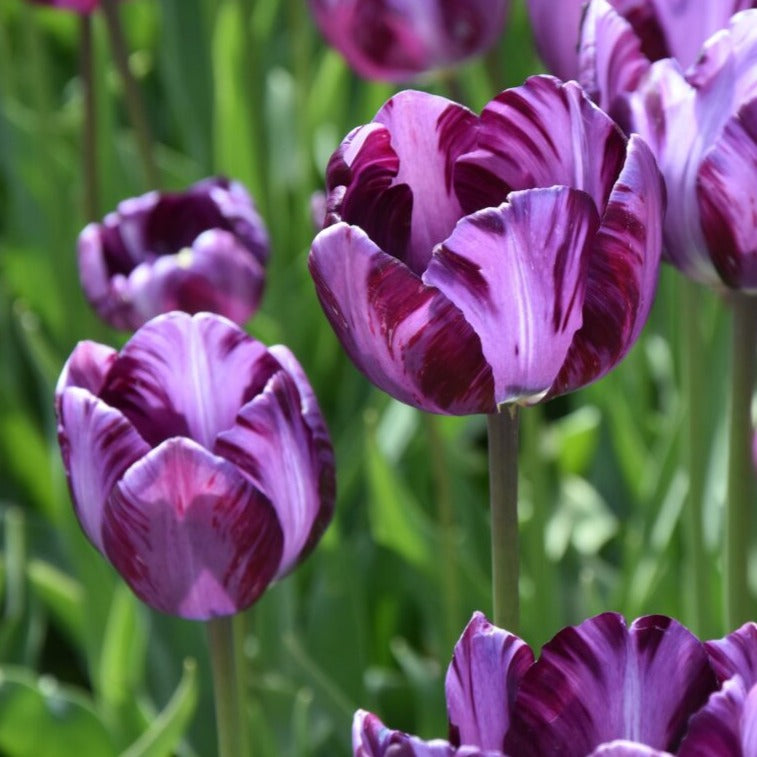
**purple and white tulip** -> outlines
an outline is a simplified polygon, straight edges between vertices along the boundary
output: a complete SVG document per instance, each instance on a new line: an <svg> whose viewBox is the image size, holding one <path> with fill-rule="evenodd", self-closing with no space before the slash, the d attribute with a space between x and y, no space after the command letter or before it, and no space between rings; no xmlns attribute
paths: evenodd
<svg viewBox="0 0 757 757"><path fill-rule="evenodd" d="M537 48L549 71L565 80L578 79L592 93L607 112L618 93L635 87L641 74L654 61L670 57L675 58L684 69L697 59L702 45L711 35L728 24L729 18L738 11L757 6L754 0L594 0L561 0L559 4L552 0L528 0L528 8Z"/></svg>
<svg viewBox="0 0 757 757"><path fill-rule="evenodd" d="M253 603L271 582L291 570L318 541L332 515L335 485L332 447L315 396L298 362L285 346L265 347L226 319L212 314L189 315L177 312L157 317L137 331L120 352L93 342L80 342L65 365L55 392L59 442L77 518L90 542L113 564L139 598L158 610L187 618L205 619L238 612Z"/></svg>
<svg viewBox="0 0 757 757"><path fill-rule="evenodd" d="M264 267L269 253L267 232L250 196L240 183L220 178L199 181L183 193L161 193L156 191L124 201L100 223L91 223L80 234L78 245L79 274L85 295L100 317L117 329L134 330L161 313L177 310L193 313L204 311L216 312L242 325L257 309L263 292L265 277Z"/></svg>
<svg viewBox="0 0 757 757"><path fill-rule="evenodd" d="M546 645L536 663L529 647L517 637L489 624L481 614L476 612L456 646L447 677L446 688L450 733L449 741L436 740L428 742L385 727L376 716L360 710L353 721L353 749L356 757L387 757L396 753L413 757L456 757L480 755L487 757L525 757L550 754L580 757L664 757L680 747L690 716L704 706L718 684L703 644L677 622L659 615L636 619L630 626L616 613L605 613L562 631Z"/></svg>
<svg viewBox="0 0 757 757"><path fill-rule="evenodd" d="M757 293L757 155L757 9L743 11L732 18L728 27L714 35L705 45L697 62L684 72L675 60L665 59L651 65L636 89L626 100L627 126L645 139L656 156L667 186L668 206L664 231L664 253L666 258L690 278L717 288L725 287Z"/></svg>
<svg viewBox="0 0 757 757"><path fill-rule="evenodd" d="M458 63L469 57L483 52L495 42L503 30L509 6L508 0L308 0L311 10L317 24L328 43L341 53L355 72L366 78L389 81L406 81L428 71Z"/></svg>
<svg viewBox="0 0 757 757"><path fill-rule="evenodd" d="M543 76L530 78L523 86L502 92L484 108L480 118L455 102L421 92L399 92L382 107L372 123L352 130L333 156L327 170L327 226L314 240L308 262L323 309L351 359L376 385L399 400L431 412L454 414L490 413L506 402L529 404L579 388L609 372L635 342L650 310L658 274L664 201L661 179L650 149L636 136L627 141L615 124L587 98L578 85Z"/></svg>

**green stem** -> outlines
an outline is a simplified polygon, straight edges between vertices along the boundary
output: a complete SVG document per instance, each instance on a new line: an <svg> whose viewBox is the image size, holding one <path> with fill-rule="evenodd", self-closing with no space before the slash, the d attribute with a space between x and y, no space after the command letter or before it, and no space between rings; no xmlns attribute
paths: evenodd
<svg viewBox="0 0 757 757"><path fill-rule="evenodd" d="M218 740L218 757L239 757L243 755L242 747L243 743L242 734L243 720L241 714L241 705L237 675L236 645L234 640L233 617L218 617L207 622L213 679Z"/></svg>
<svg viewBox="0 0 757 757"><path fill-rule="evenodd" d="M113 55L123 84L127 110L135 132L138 150L142 164L146 180L150 188L159 188L158 172L154 160L152 148L153 143L146 113L138 85L130 69L126 42L124 37L117 5L117 0L103 0L101 5L105 18Z"/></svg>
<svg viewBox="0 0 757 757"><path fill-rule="evenodd" d="M80 37L81 41L80 50L81 59L80 64L80 74L83 88L84 106L84 112L82 136L82 152L84 183L84 211L87 221L94 221L99 217L98 208L98 190L96 153L97 149L96 140L96 115L93 68L93 52L92 23L90 14L81 14L80 19Z"/></svg>
<svg viewBox="0 0 757 757"><path fill-rule="evenodd" d="M509 405L500 412L488 414L489 468L491 518L491 537L494 623L514 633L518 633L519 617L519 565L518 542L517 484L518 470L518 432L519 418L517 405Z"/></svg>
<svg viewBox="0 0 757 757"><path fill-rule="evenodd" d="M449 645L454 643L459 635L458 619L460 603L460 593L456 566L458 562L456 546L454 509L452 498L452 485L449 468L445 453L443 440L439 428L439 417L427 413L423 413L430 450L434 491L434 499L436 503L438 524L441 535L445 643Z"/></svg>
<svg viewBox="0 0 757 757"><path fill-rule="evenodd" d="M737 627L752 617L754 611L748 589L747 570L751 528L750 513L757 500L757 484L751 456L751 401L757 375L757 297L735 292L731 300L733 319L732 327L731 384L728 473L726 507L726 542L725 581L726 623L729 630Z"/></svg>
<svg viewBox="0 0 757 757"><path fill-rule="evenodd" d="M689 482L687 505L684 519L686 546L686 579L683 583L687 594L685 598L690 616L687 625L695 634L702 635L710 613L706 613L705 603L708 581L707 557L704 545L702 521L704 500L706 461L708 444L703 413L707 405L706 388L706 352L703 347L702 311L701 307L702 287L684 277L678 277L682 280L684 327L683 342L684 360L684 393L687 413L686 438L684 442Z"/></svg>

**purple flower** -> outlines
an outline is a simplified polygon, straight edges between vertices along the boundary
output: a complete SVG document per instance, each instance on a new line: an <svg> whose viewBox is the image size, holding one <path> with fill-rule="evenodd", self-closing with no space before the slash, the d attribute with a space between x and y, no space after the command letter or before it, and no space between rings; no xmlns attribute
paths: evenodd
<svg viewBox="0 0 757 757"><path fill-rule="evenodd" d="M635 136L627 142L613 122L590 102L576 83L562 84L551 77L532 77L524 86L501 93L485 107L480 117L444 98L413 91L399 93L383 106L372 123L352 130L333 156L327 170L327 227L314 239L309 262L319 299L334 329L352 360L375 384L399 400L429 411L454 414L488 413L507 402L531 403L581 387L607 373L634 343L648 315L656 284L660 254L663 201L661 180L649 148Z"/></svg>
<svg viewBox="0 0 757 757"><path fill-rule="evenodd" d="M730 16L740 10L757 6L753 0L594 0L587 5L586 0L561 0L558 5L552 0L527 0L537 48L548 69L562 79L578 79L607 111L618 93L636 86L639 77L651 62L672 56L685 68L695 61L705 40L728 23ZM616 36L623 41L614 48L606 43ZM582 12L585 7L586 12L582 25Z"/></svg>
<svg viewBox="0 0 757 757"><path fill-rule="evenodd" d="M329 44L338 50L357 73L368 78L391 81L405 81L430 70L457 63L490 47L502 32L509 6L509 0L309 0L310 7L317 24Z"/></svg>
<svg viewBox="0 0 757 757"><path fill-rule="evenodd" d="M655 153L666 182L669 202L664 231L664 245L666 258L693 279L712 286L757 291L757 139L757 10L747 10L733 16L728 28L719 32L707 42L697 63L684 72L675 60L665 59L653 64L626 103L629 128L641 134Z"/></svg>
<svg viewBox="0 0 757 757"><path fill-rule="evenodd" d="M328 434L310 385L292 353L283 345L267 349L226 319L212 314L172 313L158 317L139 329L119 353L94 342L80 342L66 363L56 389L59 441L76 514L88 539L111 562L141 599L158 610L188 618L202 619L235 613L254 602L270 582L293 568L317 542L330 519L334 500L333 456Z"/></svg>
<svg viewBox="0 0 757 757"><path fill-rule="evenodd" d="M353 746L356 757L388 757L395 754L411 757L447 757L467 755L526 757L558 754L568 757L638 757L670 754L681 743L690 716L705 704L718 685L703 645L677 622L662 616L647 616L627 625L621 616L610 612L589 619L575 627L565 628L546 645L536 663L528 646L514 635L491 626L479 612L475 614L456 646L446 683L450 740L429 742L386 728L374 715L361 711L356 714L353 727Z"/></svg>
<svg viewBox="0 0 757 757"><path fill-rule="evenodd" d="M158 314L175 310L193 313L204 311L216 312L242 324L257 310L264 286L264 266L268 257L268 235L251 198L241 184L217 177L196 183L183 193L152 192L123 202L100 223L92 223L83 230L78 241L79 272L85 295L100 316L117 329L134 330Z"/></svg>

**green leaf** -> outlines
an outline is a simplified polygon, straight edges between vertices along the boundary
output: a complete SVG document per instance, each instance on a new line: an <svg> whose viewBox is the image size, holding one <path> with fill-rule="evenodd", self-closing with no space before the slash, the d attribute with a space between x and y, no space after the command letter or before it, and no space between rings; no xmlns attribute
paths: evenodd
<svg viewBox="0 0 757 757"><path fill-rule="evenodd" d="M60 685L53 678L45 676L37 678L30 671L14 668L0 669L0 752L8 757L80 757L87 755L106 757L116 754L105 726L88 698L74 689Z"/></svg>

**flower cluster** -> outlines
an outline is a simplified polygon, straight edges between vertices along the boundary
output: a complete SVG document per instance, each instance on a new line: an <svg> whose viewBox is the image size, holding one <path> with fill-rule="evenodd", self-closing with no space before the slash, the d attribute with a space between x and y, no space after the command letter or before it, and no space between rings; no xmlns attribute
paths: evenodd
<svg viewBox="0 0 757 757"><path fill-rule="evenodd" d="M656 285L660 255L663 196L661 179L650 149L636 136L627 141L615 124L588 99L577 84L544 76L530 78L523 86L502 92L484 108L480 118L455 102L421 92L405 91L388 100L371 123L351 131L331 159L327 173L326 228L314 239L309 264L323 309L351 359L375 384L399 400L432 412L457 414L490 413L505 402L531 403L576 389L604 375L627 353L647 319Z"/></svg>
<svg viewBox="0 0 757 757"><path fill-rule="evenodd" d="M515 635L491 625L481 613L475 613L457 644L445 679L450 739L427 741L386 728L375 715L359 710L353 722L353 746L356 757L506 757L542 757L551 753L569 757L671 757L716 757L757 754L757 624L749 623L721 640L702 643L679 623L665 616L645 616L629 625L617 613L604 613L561 631L544 646L537 661L528 645Z"/></svg>
<svg viewBox="0 0 757 757"><path fill-rule="evenodd" d="M271 581L283 575L298 563L318 541L332 514L335 488L332 447L313 392L295 356L283 345L267 349L225 318L207 313L193 316L177 312L157 317L138 331L119 353L95 342L80 342L65 365L56 390L59 440L76 514L88 539L111 562L141 599L156 609L188 618L201 619L238 612L253 603Z"/></svg>

